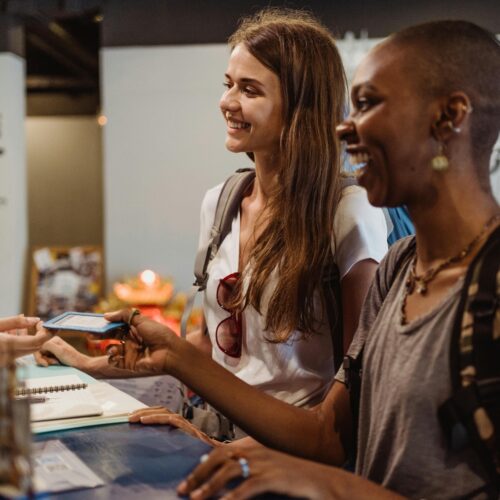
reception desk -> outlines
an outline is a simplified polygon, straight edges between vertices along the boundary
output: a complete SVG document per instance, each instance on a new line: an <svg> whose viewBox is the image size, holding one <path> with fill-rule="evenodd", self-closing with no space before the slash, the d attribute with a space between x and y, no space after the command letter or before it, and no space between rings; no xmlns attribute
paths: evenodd
<svg viewBox="0 0 500 500"><path fill-rule="evenodd" d="M43 498L62 498L70 500L91 499L117 499L121 500L136 499L147 500L177 498L176 487L194 467L199 461L200 456L210 450L209 446L179 430L166 426L145 426L138 424L119 424L85 428L51 433L35 436L35 442L58 438L104 481L105 485L96 488L62 492L58 494L43 495Z"/></svg>

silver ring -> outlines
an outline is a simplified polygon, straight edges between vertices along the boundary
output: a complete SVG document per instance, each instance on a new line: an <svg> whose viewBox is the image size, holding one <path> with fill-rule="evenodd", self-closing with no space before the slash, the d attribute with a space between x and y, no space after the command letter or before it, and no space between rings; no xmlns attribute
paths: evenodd
<svg viewBox="0 0 500 500"><path fill-rule="evenodd" d="M250 475L250 468L247 459L241 457L237 460L241 468L241 476L245 479L247 479Z"/></svg>
<svg viewBox="0 0 500 500"><path fill-rule="evenodd" d="M200 457L199 462L202 463L203 463L207 461L209 457L209 455L208 454L204 454Z"/></svg>

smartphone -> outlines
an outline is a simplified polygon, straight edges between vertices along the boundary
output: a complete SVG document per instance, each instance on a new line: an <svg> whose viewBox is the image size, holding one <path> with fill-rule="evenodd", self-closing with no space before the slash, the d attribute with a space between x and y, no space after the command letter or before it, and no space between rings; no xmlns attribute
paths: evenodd
<svg viewBox="0 0 500 500"><path fill-rule="evenodd" d="M110 322L105 319L103 314L72 312L66 312L43 323L43 325L46 329L55 330L67 330L87 332L95 334L105 334L113 330L120 328L129 328L126 322Z"/></svg>

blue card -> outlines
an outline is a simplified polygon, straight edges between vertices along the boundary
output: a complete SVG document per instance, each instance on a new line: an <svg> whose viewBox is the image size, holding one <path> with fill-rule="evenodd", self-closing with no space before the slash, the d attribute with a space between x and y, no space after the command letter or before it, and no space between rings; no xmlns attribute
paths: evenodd
<svg viewBox="0 0 500 500"><path fill-rule="evenodd" d="M87 332L95 334L104 334L117 328L128 327L127 323L123 322L110 322L105 319L103 314L86 313L76 312L66 312L43 323L43 326L48 329L55 330L67 330Z"/></svg>

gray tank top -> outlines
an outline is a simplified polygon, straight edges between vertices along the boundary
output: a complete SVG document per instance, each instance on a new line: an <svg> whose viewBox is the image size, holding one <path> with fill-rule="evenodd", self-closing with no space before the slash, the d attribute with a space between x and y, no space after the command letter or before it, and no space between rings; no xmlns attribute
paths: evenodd
<svg viewBox="0 0 500 500"><path fill-rule="evenodd" d="M463 280L457 282L438 306L409 324L401 325L401 304L412 252L400 263L400 257L406 250L412 238L408 238L394 245L382 263L365 302L359 327L350 350L351 356L358 353L365 338L358 438L357 473L392 490L415 499L442 499L459 497L481 486L486 478L474 449L466 449L460 452L448 451L437 416L438 408L452 393L449 360L450 339ZM343 373L339 372L336 378L343 381ZM394 269L399 262L400 268Z"/></svg>

